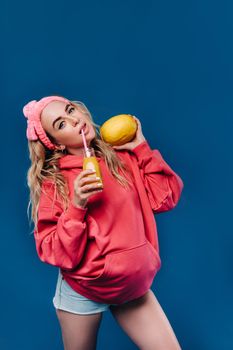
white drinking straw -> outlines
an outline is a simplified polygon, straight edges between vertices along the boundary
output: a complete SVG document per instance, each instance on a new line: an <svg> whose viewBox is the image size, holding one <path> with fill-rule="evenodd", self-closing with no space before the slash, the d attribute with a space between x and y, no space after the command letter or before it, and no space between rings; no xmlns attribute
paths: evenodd
<svg viewBox="0 0 233 350"><path fill-rule="evenodd" d="M85 155L86 154L88 149L85 136L83 129L82 127L81 131L83 143L85 151Z"/></svg>

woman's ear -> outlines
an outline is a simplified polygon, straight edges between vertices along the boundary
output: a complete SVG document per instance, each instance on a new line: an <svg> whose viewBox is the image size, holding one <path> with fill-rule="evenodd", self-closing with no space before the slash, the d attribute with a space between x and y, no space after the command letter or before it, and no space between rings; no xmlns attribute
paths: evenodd
<svg viewBox="0 0 233 350"><path fill-rule="evenodd" d="M56 148L57 149L63 151L64 151L66 147L64 146L66 145L63 145L55 144L57 145Z"/></svg>

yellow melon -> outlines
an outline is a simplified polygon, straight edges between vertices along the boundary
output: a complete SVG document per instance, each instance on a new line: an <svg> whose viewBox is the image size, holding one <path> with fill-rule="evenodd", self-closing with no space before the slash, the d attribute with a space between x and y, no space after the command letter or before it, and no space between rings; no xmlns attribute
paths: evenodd
<svg viewBox="0 0 233 350"><path fill-rule="evenodd" d="M106 121L104 123L100 128L100 135L102 139L103 140L107 143L112 144L110 145L117 146L122 145L132 140L135 136L137 129L137 123L136 121L131 115L127 114L120 114L115 116L114 116L109 119Z"/></svg>

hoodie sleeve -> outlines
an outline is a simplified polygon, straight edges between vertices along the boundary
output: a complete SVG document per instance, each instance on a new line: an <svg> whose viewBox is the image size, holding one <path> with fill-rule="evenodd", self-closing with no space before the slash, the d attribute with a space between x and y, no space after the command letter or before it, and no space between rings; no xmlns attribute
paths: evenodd
<svg viewBox="0 0 233 350"><path fill-rule="evenodd" d="M136 156L138 164L140 170L152 209L154 213L158 213L168 211L174 208L177 204L180 198L184 185L182 179L172 170L170 166L166 163L158 149L152 150L146 140L145 140L133 149L132 151Z"/></svg>
<svg viewBox="0 0 233 350"><path fill-rule="evenodd" d="M38 222L37 231L34 229L34 234L37 252L41 261L67 270L72 269L79 263L82 258L87 241L87 237L85 215L88 208L76 207L71 200L68 208L65 212L57 200L53 202L54 192L54 185L50 183L50 184L42 185L42 189L39 203L38 214ZM46 195L44 192L45 189Z"/></svg>

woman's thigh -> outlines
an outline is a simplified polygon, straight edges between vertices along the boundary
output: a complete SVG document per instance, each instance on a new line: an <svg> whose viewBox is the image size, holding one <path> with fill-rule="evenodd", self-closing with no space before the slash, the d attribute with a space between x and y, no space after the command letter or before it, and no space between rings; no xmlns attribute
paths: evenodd
<svg viewBox="0 0 233 350"><path fill-rule="evenodd" d="M98 331L101 321L102 317L102 313L91 314L87 315L82 315L76 314L62 310L56 308L56 313L60 324L62 335L63 342L64 346L64 350L95 350L97 341Z"/></svg>
<svg viewBox="0 0 233 350"><path fill-rule="evenodd" d="M110 306L110 310L112 314L124 331L141 350L160 350L164 349L169 350L179 350L181 349L175 335L169 322L159 303L152 290L150 289L141 297L122 305Z"/></svg>
<svg viewBox="0 0 233 350"><path fill-rule="evenodd" d="M109 306L108 304L101 303L93 301L78 293L71 288L64 279L59 269L57 284L54 298L52 299L61 328L63 341L65 350L95 350L98 330L102 317L102 312L108 310Z"/></svg>

